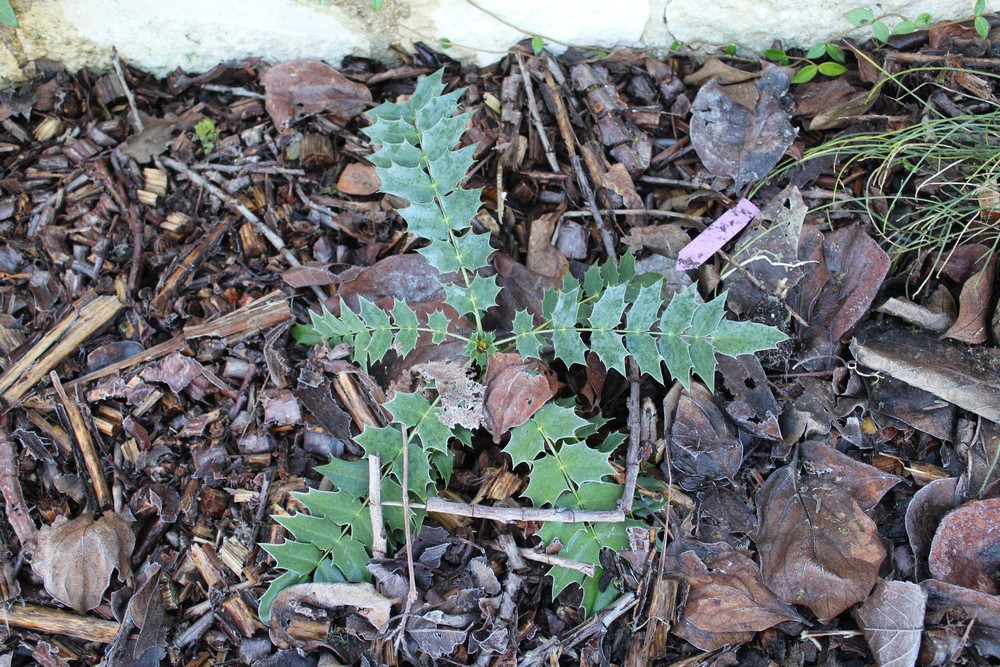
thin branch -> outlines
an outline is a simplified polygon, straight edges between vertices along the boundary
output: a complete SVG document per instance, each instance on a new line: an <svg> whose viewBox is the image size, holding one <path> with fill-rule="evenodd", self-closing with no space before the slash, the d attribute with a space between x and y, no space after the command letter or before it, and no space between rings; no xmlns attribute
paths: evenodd
<svg viewBox="0 0 1000 667"><path fill-rule="evenodd" d="M579 511L560 508L543 509L511 507L496 507L455 502L434 497L428 499L425 505L410 503L408 507L441 514L491 520L505 523L518 522L548 522L563 523L606 522L619 523L625 521L625 514L620 510L594 511ZM404 503L392 502L383 502L384 506L401 507Z"/></svg>
<svg viewBox="0 0 1000 667"><path fill-rule="evenodd" d="M368 456L369 468L369 509L373 531L372 554L375 559L385 558L387 550L387 541L383 519L382 504L380 495L381 479L381 463L379 455L371 452Z"/></svg>
<svg viewBox="0 0 1000 667"><path fill-rule="evenodd" d="M525 559L574 570L582 573L588 577L593 577L595 573L595 566L591 564L558 556L553 554L547 554L535 551L529 548L520 548L519 552Z"/></svg>
<svg viewBox="0 0 1000 667"><path fill-rule="evenodd" d="M619 510L625 513L630 513L633 505L640 464L638 459L641 437L640 398L640 391L639 376L634 359L630 356L627 361L630 390L628 401L628 415L629 439L626 456L624 491L618 504Z"/></svg>
<svg viewBox="0 0 1000 667"><path fill-rule="evenodd" d="M403 459L402 484L402 502L405 540L409 585L406 605L403 613L405 618L410 612L411 607L418 597L416 585L414 569L412 539L410 525L409 480L409 437L405 423L402 427L402 455Z"/></svg>
<svg viewBox="0 0 1000 667"><path fill-rule="evenodd" d="M536 128L537 133L552 171L557 173L561 172L554 150L549 142L544 125L542 122L534 95L534 91L529 73L524 63L522 56L519 52L515 52L520 72L524 82L527 102L529 109L529 113Z"/></svg>

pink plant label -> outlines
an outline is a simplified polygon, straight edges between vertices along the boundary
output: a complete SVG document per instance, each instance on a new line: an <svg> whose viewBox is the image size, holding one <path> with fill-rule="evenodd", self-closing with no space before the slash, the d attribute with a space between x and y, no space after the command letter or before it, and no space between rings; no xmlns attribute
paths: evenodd
<svg viewBox="0 0 1000 667"><path fill-rule="evenodd" d="M697 268L719 250L747 225L760 211L758 207L745 198L741 198L734 207L723 214L686 246L679 253L676 265L676 270L689 270Z"/></svg>

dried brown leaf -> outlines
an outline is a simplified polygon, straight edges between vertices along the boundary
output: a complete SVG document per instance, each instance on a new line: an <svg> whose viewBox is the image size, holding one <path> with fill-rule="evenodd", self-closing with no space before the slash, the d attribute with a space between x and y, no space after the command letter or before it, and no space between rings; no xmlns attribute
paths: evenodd
<svg viewBox="0 0 1000 667"><path fill-rule="evenodd" d="M344 194L358 196L366 196L376 194L381 187L381 181L373 165L366 162L353 162L346 165L341 173L337 183L337 190Z"/></svg>
<svg viewBox="0 0 1000 667"><path fill-rule="evenodd" d="M531 416L553 397L557 388L556 379L542 362L532 359L526 359L515 353L497 353L490 357L484 381L486 387L484 425L493 436L495 442L499 443L502 436L510 429L525 423Z"/></svg>
<svg viewBox="0 0 1000 667"><path fill-rule="evenodd" d="M328 64L316 60L295 60L274 65L260 77L266 93L265 106L276 127L283 132L295 121L306 115L327 112L345 124L354 117L362 113L372 100L371 93L366 86L350 81Z"/></svg>
<svg viewBox="0 0 1000 667"><path fill-rule="evenodd" d="M728 65L718 58L710 57L705 62L703 66L693 73L685 77L683 81L688 86L697 87L714 79L724 85L739 83L757 78L761 73L742 70Z"/></svg>
<svg viewBox="0 0 1000 667"><path fill-rule="evenodd" d="M865 634L866 639L879 667L914 667L919 653L927 599L927 595L917 584L901 581L880 581L872 595L854 613Z"/></svg>
<svg viewBox="0 0 1000 667"><path fill-rule="evenodd" d="M674 632L704 651L716 650L728 644L733 645L749 641L755 633L786 621L804 621L793 607L783 602L763 584L757 565L749 558L725 543L708 544L689 540L679 540L671 543L664 555L665 575L678 576L690 583L682 617Z"/></svg>
<svg viewBox="0 0 1000 667"><path fill-rule="evenodd" d="M1000 538L997 531L1000 526L1000 497L966 503L945 516L939 525L931 546L929 558L929 568L935 579L994 595L1000 593L1000 588L993 576L1000 568Z"/></svg>
<svg viewBox="0 0 1000 667"><path fill-rule="evenodd" d="M774 65L766 64L755 87L757 100L753 106L742 104L731 97L716 80L712 80L700 89L694 101L690 129L691 142L701 160L714 175L732 178L737 189L747 182L763 178L778 161L795 138L796 132L790 122L792 101L788 94L789 80L787 75Z"/></svg>
<svg viewBox="0 0 1000 667"><path fill-rule="evenodd" d="M971 344L979 344L985 342L988 336L987 324L991 314L991 306L997 261L996 256L991 254L980 271L968 279L963 286L959 298L959 313L957 319L944 335L948 338Z"/></svg>
<svg viewBox="0 0 1000 667"><path fill-rule="evenodd" d="M680 481L681 486L687 489L693 489L708 481L731 479L738 469L743 455L743 447L721 410L715 405L713 396L702 384L694 383L690 393L686 392L679 399L669 443L672 464L684 475Z"/></svg>
<svg viewBox="0 0 1000 667"><path fill-rule="evenodd" d="M886 554L875 525L851 496L849 490L824 480L795 479L796 472L790 465L772 472L758 494L758 531L756 539L765 583L786 603L807 605L823 623L866 598L877 580L878 570Z"/></svg>
<svg viewBox="0 0 1000 667"><path fill-rule="evenodd" d="M718 356L719 370L723 377L723 386L726 392L732 396L732 400L723 401L725 411L740 427L758 437L774 441L781 441L778 419L781 411L772 392L759 359L754 355L743 355L736 357Z"/></svg>
<svg viewBox="0 0 1000 667"><path fill-rule="evenodd" d="M546 214L531 222L530 229L526 265L528 269L537 273L551 278L560 279L568 273L569 267L567 258L552 245L552 237L559 214Z"/></svg>
<svg viewBox="0 0 1000 667"><path fill-rule="evenodd" d="M325 285L336 284L339 280L337 276L331 272L324 266L313 266L301 265L284 270L281 274L282 280L292 287L297 288Z"/></svg>
<svg viewBox="0 0 1000 667"><path fill-rule="evenodd" d="M824 236L822 251L817 246L818 236L810 235L809 240L812 247L800 260L818 260L820 264L813 274L799 285L797 310L810 323L802 335L804 349L801 354L807 368L822 367L837 350L842 339L851 333L870 308L890 268L890 259L877 243L859 226L843 227Z"/></svg>
<svg viewBox="0 0 1000 667"><path fill-rule="evenodd" d="M110 583L112 571L117 569L119 580L123 582L131 575L130 558L136 541L130 522L118 514L106 513L98 517L90 512L71 520L59 515L51 525L41 528L38 533L37 546L32 562L32 569L43 579L46 591L54 598L81 613L98 606Z"/></svg>
<svg viewBox="0 0 1000 667"><path fill-rule="evenodd" d="M810 476L829 484L844 488L865 511L873 509L888 491L903 480L898 476L883 472L877 468L854 459L819 441L808 441L801 445L800 455L803 461L811 466Z"/></svg>

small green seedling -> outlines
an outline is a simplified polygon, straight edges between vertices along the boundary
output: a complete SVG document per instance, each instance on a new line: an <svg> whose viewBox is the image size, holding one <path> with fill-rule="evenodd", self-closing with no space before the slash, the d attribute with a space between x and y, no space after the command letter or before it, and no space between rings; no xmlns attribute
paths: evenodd
<svg viewBox="0 0 1000 667"><path fill-rule="evenodd" d="M220 138L220 132L214 121L209 118L204 118L196 124L195 130L198 140L202 147L206 155L210 154L217 145Z"/></svg>

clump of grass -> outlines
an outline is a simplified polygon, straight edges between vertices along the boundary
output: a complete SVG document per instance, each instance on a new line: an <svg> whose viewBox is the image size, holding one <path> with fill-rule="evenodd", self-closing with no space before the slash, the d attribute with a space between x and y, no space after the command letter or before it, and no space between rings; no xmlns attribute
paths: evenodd
<svg viewBox="0 0 1000 667"><path fill-rule="evenodd" d="M880 235L896 267L909 262L911 269L928 277L923 267L938 265L957 246L972 242L984 244L996 252L1000 247L1000 107L994 105L982 114L935 118L920 89L929 83L934 86L957 72L952 68L924 68L907 72L931 74L932 79L916 88L903 87L901 73L886 80L899 85L907 102L920 101L926 112L923 122L888 131L845 135L806 151L800 161L780 165L775 175L812 160L833 158L837 185L832 202L816 208L811 212L850 212L862 215ZM860 184L850 180L860 169L864 175ZM978 77L991 77L987 73L975 72Z"/></svg>

